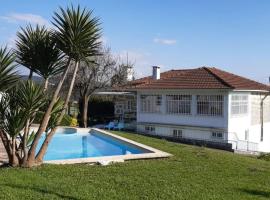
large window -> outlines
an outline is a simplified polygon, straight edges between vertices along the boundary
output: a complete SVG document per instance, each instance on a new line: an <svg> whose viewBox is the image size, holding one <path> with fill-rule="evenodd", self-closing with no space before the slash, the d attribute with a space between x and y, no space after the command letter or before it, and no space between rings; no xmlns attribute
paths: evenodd
<svg viewBox="0 0 270 200"><path fill-rule="evenodd" d="M235 94L237 95L232 95L231 98L231 114L234 115L238 115L247 114L248 112L248 95L244 94Z"/></svg>
<svg viewBox="0 0 270 200"><path fill-rule="evenodd" d="M141 106L141 112L152 113L157 113L161 112L162 98L162 96L160 95L142 95L140 96Z"/></svg>
<svg viewBox="0 0 270 200"><path fill-rule="evenodd" d="M191 106L192 96L190 95L166 95L166 112L169 114L191 114Z"/></svg>
<svg viewBox="0 0 270 200"><path fill-rule="evenodd" d="M221 95L197 95L197 114L199 115L216 116L222 116L223 114L223 96Z"/></svg>

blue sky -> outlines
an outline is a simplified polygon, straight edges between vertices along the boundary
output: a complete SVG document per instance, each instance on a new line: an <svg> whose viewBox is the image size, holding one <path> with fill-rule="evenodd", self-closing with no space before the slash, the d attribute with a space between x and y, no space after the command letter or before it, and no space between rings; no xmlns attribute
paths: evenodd
<svg viewBox="0 0 270 200"><path fill-rule="evenodd" d="M26 23L37 23L49 25L54 11L60 6L64 7L72 3L75 5L79 4L94 10L94 14L101 18L103 33L103 40L112 50L116 54L125 55L128 51L130 60L136 63L135 69L137 77L150 74L152 65L160 65L162 72L169 69L188 68L203 66L215 66L225 70L263 82L267 82L270 72L270 1L266 0L187 0L183 1L179 0L97 0L66 1L62 0L50 0L45 1L37 0L28 0L20 1L8 0L0 8L0 44L13 46L16 33L20 26L25 26Z"/></svg>

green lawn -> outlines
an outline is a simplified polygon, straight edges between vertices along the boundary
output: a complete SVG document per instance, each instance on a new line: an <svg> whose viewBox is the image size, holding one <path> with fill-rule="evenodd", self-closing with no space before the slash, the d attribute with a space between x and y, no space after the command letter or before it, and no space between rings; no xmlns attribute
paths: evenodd
<svg viewBox="0 0 270 200"><path fill-rule="evenodd" d="M125 133L116 133L120 135L173 154L173 157L166 159L133 161L107 166L73 165L45 165L41 167L33 169L18 169L6 168L0 169L0 199L111 199L192 199L196 200L203 199L207 200L214 199L228 199L237 200L241 199L245 200L252 199L270 199L270 162L265 161L221 151L169 142L138 135Z"/></svg>

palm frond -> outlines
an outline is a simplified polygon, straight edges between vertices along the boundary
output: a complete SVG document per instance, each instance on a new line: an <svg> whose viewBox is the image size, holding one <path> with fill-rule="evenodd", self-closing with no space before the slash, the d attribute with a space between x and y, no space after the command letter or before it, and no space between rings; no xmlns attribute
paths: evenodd
<svg viewBox="0 0 270 200"><path fill-rule="evenodd" d="M18 99L17 101L20 107L30 116L32 115L44 105L45 105L46 101L46 99L45 95L41 86L36 84L32 81L31 80L27 80L27 81L20 84L19 89L17 93Z"/></svg>
<svg viewBox="0 0 270 200"><path fill-rule="evenodd" d="M5 47L6 48L0 48L0 91L4 91L8 89L14 85L19 79L18 74L17 76L17 71L15 71L16 67L16 64L14 64L15 58L14 54Z"/></svg>
<svg viewBox="0 0 270 200"><path fill-rule="evenodd" d="M98 54L101 43L100 41L101 33L100 23L100 19L92 16L92 11L88 11L86 8L82 9L78 5L76 9L72 6L65 9L61 7L59 8L59 12L56 12L55 11L52 24L56 27L56 31L54 32L54 36L56 40L58 46L65 54L69 56L73 59L78 61L86 57L94 56Z"/></svg>
<svg viewBox="0 0 270 200"><path fill-rule="evenodd" d="M17 34L18 39L16 42L16 47L15 51L17 58L17 62L43 77L45 79L46 79L61 72L65 68L64 56L60 49L58 49L52 36L52 33L43 26L38 25L34 28L29 24L26 28L22 28Z"/></svg>

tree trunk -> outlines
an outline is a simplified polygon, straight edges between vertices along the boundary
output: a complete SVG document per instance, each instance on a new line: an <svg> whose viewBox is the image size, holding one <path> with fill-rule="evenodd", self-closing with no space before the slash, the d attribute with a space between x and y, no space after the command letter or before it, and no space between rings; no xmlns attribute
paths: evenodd
<svg viewBox="0 0 270 200"><path fill-rule="evenodd" d="M57 100L58 96L68 72L69 71L71 59L69 58L65 72L64 72L62 77L58 84L51 101L43 117L43 119L36 134L30 149L28 155L27 166L30 167L34 165L35 160L36 148L38 144L40 138L46 129L49 121L51 112L54 105Z"/></svg>
<svg viewBox="0 0 270 200"><path fill-rule="evenodd" d="M16 137L12 138L12 162L10 163L12 167L15 167L19 165L18 158L16 154Z"/></svg>
<svg viewBox="0 0 270 200"><path fill-rule="evenodd" d="M44 81L44 91L46 91L48 87L48 85L49 81L48 83L49 79L47 77Z"/></svg>
<svg viewBox="0 0 270 200"><path fill-rule="evenodd" d="M32 80L33 74L33 70L30 69L29 76L28 75L28 80Z"/></svg>
<svg viewBox="0 0 270 200"><path fill-rule="evenodd" d="M61 122L65 114L65 109L66 111L69 102L75 82L76 77L79 66L79 62L77 61L75 64L75 69L74 69L72 78L68 92L67 96L66 97L63 109L60 116L57 121L57 126L51 130L45 139L45 140L42 145L36 157L36 162L37 164L41 164L43 162L43 158L47 150L48 146L49 143L51 139L55 133L57 129L57 127Z"/></svg>
<svg viewBox="0 0 270 200"><path fill-rule="evenodd" d="M88 124L88 107L89 97L88 95L84 95L83 100L83 109L82 107L83 111L82 117L83 127L86 128L87 128Z"/></svg>
<svg viewBox="0 0 270 200"><path fill-rule="evenodd" d="M21 165L24 166L26 166L26 164L28 156L27 142L29 134L30 124L30 119L31 118L27 119L24 131L23 140L22 149L23 147L22 152L23 150L23 156Z"/></svg>
<svg viewBox="0 0 270 200"><path fill-rule="evenodd" d="M0 131L0 139L1 139L6 151L6 152L8 156L9 162L11 165L12 161L12 150L10 142L5 133L1 130Z"/></svg>

